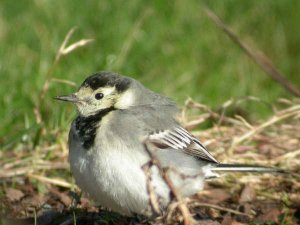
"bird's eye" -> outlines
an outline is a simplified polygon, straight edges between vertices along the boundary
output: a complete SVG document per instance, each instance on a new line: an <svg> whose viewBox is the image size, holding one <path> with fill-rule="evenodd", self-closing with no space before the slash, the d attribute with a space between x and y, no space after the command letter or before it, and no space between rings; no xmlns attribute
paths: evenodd
<svg viewBox="0 0 300 225"><path fill-rule="evenodd" d="M96 93L95 95L95 99L99 100L103 98L104 96L104 94L102 93Z"/></svg>

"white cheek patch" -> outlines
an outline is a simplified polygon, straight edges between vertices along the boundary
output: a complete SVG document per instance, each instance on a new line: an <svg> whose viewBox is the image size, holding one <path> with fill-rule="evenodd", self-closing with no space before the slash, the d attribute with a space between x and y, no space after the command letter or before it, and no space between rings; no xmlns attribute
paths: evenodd
<svg viewBox="0 0 300 225"><path fill-rule="evenodd" d="M124 92L126 93L122 93L119 98L115 105L116 108L123 109L129 108L129 107L134 105L135 99L134 94L131 90L127 90L127 91Z"/></svg>

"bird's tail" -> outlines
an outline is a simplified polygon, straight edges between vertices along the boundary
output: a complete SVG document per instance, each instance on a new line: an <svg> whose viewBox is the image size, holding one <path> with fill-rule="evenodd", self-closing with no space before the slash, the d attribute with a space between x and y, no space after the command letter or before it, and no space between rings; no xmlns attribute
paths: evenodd
<svg viewBox="0 0 300 225"><path fill-rule="evenodd" d="M286 174L287 172L281 169L272 167L259 166L255 165L239 164L225 164L219 163L221 164L217 164L215 167L209 168L214 172L249 172L268 173L277 173Z"/></svg>

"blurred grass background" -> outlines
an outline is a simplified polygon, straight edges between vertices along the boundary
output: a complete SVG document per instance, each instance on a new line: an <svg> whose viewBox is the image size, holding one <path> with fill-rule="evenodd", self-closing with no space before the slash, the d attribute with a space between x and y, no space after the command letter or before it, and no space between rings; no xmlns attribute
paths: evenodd
<svg viewBox="0 0 300 225"><path fill-rule="evenodd" d="M209 20L203 11L203 6L207 5L219 16L244 40L262 50L286 76L292 83L299 87L300 57L300 1L296 0L280 1L282 0L248 1L231 0L223 1L149 1L135 0L91 1L67 0L61 1L39 0L21 0L17 2L8 0L0 0L0 103L1 107L0 144L7 147L36 138L41 125L52 131L60 127L64 130L68 130L70 121L75 115L73 108L54 101L51 97L72 92L75 88L65 84L52 82L44 99L43 110L44 124L37 125L33 110L49 70L53 63L55 55L66 34L72 27L77 26L77 30L72 38L71 43L83 38L91 38L95 40L92 44L76 50L62 59L53 72L53 77L73 81L79 85L88 75L101 70L109 70L134 77L150 88L173 98L182 106L188 95L195 100L214 107L232 98L239 98L245 96L256 96L267 102L271 103L280 97L293 97L267 76L221 31ZM246 107L250 114L256 117L264 116L271 112L271 108L257 104Z"/></svg>

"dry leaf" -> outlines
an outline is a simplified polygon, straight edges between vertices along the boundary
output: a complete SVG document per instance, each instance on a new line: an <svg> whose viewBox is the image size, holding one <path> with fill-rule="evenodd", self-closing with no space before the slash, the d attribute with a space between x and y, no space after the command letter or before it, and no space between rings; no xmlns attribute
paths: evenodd
<svg viewBox="0 0 300 225"><path fill-rule="evenodd" d="M230 198L231 197L228 191L218 188L213 188L215 189L210 189L203 191L205 192L199 193L200 200L204 198L206 202L214 204L217 204L226 200Z"/></svg>
<svg viewBox="0 0 300 225"><path fill-rule="evenodd" d="M6 196L8 200L13 202L14 201L18 201L22 198L24 197L24 193L22 191L12 188L8 188L6 191Z"/></svg>
<svg viewBox="0 0 300 225"><path fill-rule="evenodd" d="M242 204L254 201L256 196L256 193L254 188L250 185L246 185L243 190L240 197L239 202L239 204Z"/></svg>
<svg viewBox="0 0 300 225"><path fill-rule="evenodd" d="M22 200L22 204L25 205L36 207L40 207L42 205L46 202L46 200L45 196L39 193L37 194L36 194L32 196L28 196Z"/></svg>
<svg viewBox="0 0 300 225"><path fill-rule="evenodd" d="M274 222L279 223L279 217L281 213L281 211L277 208L273 208L267 211L267 212L263 214L258 217L257 217L256 221L259 222Z"/></svg>
<svg viewBox="0 0 300 225"><path fill-rule="evenodd" d="M68 207L69 206L71 205L72 201L71 197L66 193L65 192L61 192L56 188L53 187L49 189L50 192L61 201L64 205Z"/></svg>

